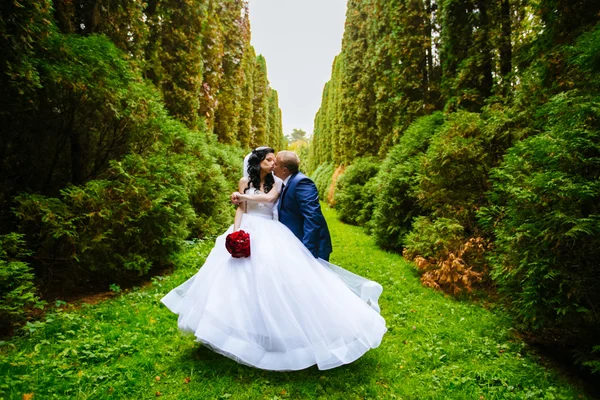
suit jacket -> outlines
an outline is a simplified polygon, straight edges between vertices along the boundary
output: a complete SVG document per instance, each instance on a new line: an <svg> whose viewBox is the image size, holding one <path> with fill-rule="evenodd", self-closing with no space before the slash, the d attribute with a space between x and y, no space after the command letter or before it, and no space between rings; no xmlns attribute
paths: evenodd
<svg viewBox="0 0 600 400"><path fill-rule="evenodd" d="M327 224L320 207L317 188L313 181L302 173L296 173L290 177L286 186L283 190L279 200L278 210L279 220L291 230L303 243L313 255L328 261L332 248L331 240Z"/></svg>

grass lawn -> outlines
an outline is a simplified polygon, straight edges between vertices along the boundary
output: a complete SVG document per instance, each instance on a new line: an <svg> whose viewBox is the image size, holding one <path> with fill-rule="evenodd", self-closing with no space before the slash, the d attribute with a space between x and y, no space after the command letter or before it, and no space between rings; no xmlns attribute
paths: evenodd
<svg viewBox="0 0 600 400"><path fill-rule="evenodd" d="M361 229L338 223L333 210L325 209L334 244L333 263L381 283L384 289L380 305L389 330L379 348L370 351L354 363L322 372L315 367L296 372L268 372L240 365L205 348L176 329L176 316L160 303L160 298L196 272L212 247L212 240L190 246L177 257L178 267L172 275L152 278L152 285L123 293L97 304L61 304L43 320L24 327L27 333L0 343L0 399L100 399L107 398L140 399L148 398L183 399L569 399L588 398L583 390L546 365L512 334L510 320L499 311L493 312L475 304L458 301L443 294L421 286L413 267L398 255L381 251Z"/></svg>

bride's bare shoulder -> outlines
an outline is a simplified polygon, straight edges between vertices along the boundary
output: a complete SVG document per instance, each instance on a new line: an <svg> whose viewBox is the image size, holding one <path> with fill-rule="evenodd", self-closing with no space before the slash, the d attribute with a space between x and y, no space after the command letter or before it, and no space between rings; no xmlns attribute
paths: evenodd
<svg viewBox="0 0 600 400"><path fill-rule="evenodd" d="M240 193L243 193L245 189L246 188L248 187L248 183L249 181L248 177L242 177L239 182L238 187L238 191L239 189Z"/></svg>

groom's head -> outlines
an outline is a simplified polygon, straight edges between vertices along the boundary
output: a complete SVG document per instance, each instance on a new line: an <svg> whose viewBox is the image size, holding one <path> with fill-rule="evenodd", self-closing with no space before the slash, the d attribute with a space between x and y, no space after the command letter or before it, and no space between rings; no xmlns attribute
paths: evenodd
<svg viewBox="0 0 600 400"><path fill-rule="evenodd" d="M289 176L297 173L299 169L299 165L300 161L296 153L289 151L279 151L276 156L276 163L274 168L274 172L276 176L283 180L285 180Z"/></svg>

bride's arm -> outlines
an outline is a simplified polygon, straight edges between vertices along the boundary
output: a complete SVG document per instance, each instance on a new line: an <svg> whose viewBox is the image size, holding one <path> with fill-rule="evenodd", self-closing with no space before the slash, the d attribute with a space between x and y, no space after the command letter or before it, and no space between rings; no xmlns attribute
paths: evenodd
<svg viewBox="0 0 600 400"><path fill-rule="evenodd" d="M236 193L237 198L241 201L244 202L248 201L253 202L268 203L266 202L273 203L278 199L279 195L278 191L273 187L268 193L264 194L257 194L249 195L240 193Z"/></svg>
<svg viewBox="0 0 600 400"><path fill-rule="evenodd" d="M246 210L246 203L242 200L238 205L236 211L236 213L234 223L234 229L232 230L236 231L239 230L241 223L242 217ZM248 183L248 179L244 177L240 179L238 187L238 190L242 191L246 188Z"/></svg>
<svg viewBox="0 0 600 400"><path fill-rule="evenodd" d="M238 201L247 202L273 203L277 201L281 191L281 181L277 177L272 188L269 193L263 194L258 194L248 195L243 193L247 185L248 179L244 178L246 183L244 187L240 186L239 188L239 192L234 193L233 195Z"/></svg>

